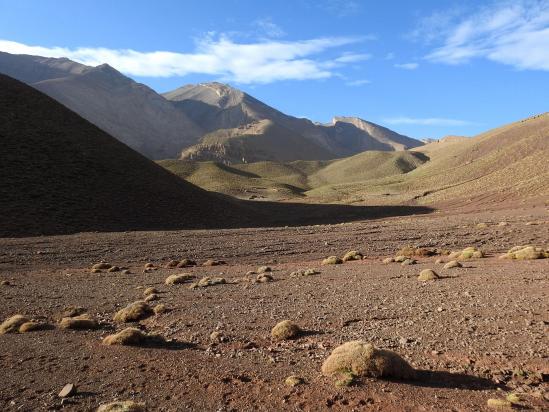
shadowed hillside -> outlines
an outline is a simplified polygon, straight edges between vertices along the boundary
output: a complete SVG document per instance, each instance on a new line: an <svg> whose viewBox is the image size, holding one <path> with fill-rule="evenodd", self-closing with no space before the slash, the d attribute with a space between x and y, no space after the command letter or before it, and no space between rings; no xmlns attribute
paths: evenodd
<svg viewBox="0 0 549 412"><path fill-rule="evenodd" d="M47 96L26 85L6 76L0 75L0 139L2 147L0 155L0 235L61 233L96 230L125 230L171 228L201 228L246 225L248 212L243 207L208 193L182 180L140 155Z"/></svg>

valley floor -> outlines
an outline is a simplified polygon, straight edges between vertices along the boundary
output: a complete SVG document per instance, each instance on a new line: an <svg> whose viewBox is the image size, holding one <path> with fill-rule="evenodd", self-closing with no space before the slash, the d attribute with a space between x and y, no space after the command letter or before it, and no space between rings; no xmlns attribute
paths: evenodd
<svg viewBox="0 0 549 412"><path fill-rule="evenodd" d="M463 411L487 409L487 400L517 392L524 408L547 410L549 398L549 260L513 261L498 259L499 254L518 244L549 246L549 215L546 207L523 204L504 209L477 211L473 208L333 225L205 231L98 233L28 238L0 239L0 280L11 284L0 286L0 320L17 313L50 321L67 306L81 306L100 320L103 328L93 331L49 330L0 336L0 406L2 410L93 410L103 402L132 399L146 403L150 411L343 410L418 410ZM362 380L353 386L338 388L319 372L322 363L337 344L359 338L398 352L421 372L418 381ZM164 347L103 346L101 338L122 327L113 324L112 315L120 308L143 297L143 287L158 287L160 299L171 311L141 321L139 327L174 340ZM463 268L444 270L434 257L418 258L418 265L384 264L380 261L408 245L456 250L471 246L483 249L489 257L465 262ZM229 283L191 291L186 285L165 286L164 281L169 274L182 273L225 277ZM272 342L270 329L283 318L295 321L308 332L294 341ZM188 257L201 262L210 258L226 260L225 266L164 269L166 261ZM368 259L331 266L320 266L321 259L355 249L363 252ZM262 265L273 267L273 283L252 283L245 273ZM132 274L90 272L90 266L102 260L131 269ZM443 278L430 283L419 283L416 276L423 268L434 268ZM63 401L56 395L67 382L78 386L78 394ZM316 268L321 274L299 278L289 277L292 270ZM285 386L284 379L292 374L304 378L305 384L293 387ZM212 345L209 334L219 330L227 339ZM162 268L143 274L144 263L151 262ZM487 223L487 228L477 228L479 222Z"/></svg>

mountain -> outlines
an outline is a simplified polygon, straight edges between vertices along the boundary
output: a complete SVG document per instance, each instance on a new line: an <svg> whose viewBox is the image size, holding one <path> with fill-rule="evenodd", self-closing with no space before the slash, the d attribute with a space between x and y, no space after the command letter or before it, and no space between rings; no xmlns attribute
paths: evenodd
<svg viewBox="0 0 549 412"><path fill-rule="evenodd" d="M182 149L195 143L204 133L186 114L147 86L136 82L120 73L106 64L95 67L91 67L76 63L64 58L58 59L24 55L16 55L0 52L0 72L24 82L47 94L130 147L151 159L160 159L177 157Z"/></svg>
<svg viewBox="0 0 549 412"><path fill-rule="evenodd" d="M317 159L332 159L353 155L366 150L401 150L421 146L422 142L396 133L376 124L352 117L335 117L331 124L325 125L314 123L307 119L292 117L277 110L241 91L224 84L214 82L194 85L188 85L162 95L188 115L204 130L208 132L197 145L183 151L181 158L197 160L216 160L235 163L235 146L239 148L237 152L247 154L246 161L251 162L264 160L281 161L279 153L271 153L270 149L263 150L260 156L255 156L253 151L259 147L254 141L264 134L258 129L265 129L266 135L263 142L272 142L282 134L292 135L285 141L279 142L277 149L285 152L288 160L299 160L310 159L311 155L305 158L298 148L292 145L298 137L311 146L311 153L317 152L323 155ZM250 127L255 131L250 134ZM211 146L212 141L217 144ZM275 127L278 133L273 132Z"/></svg>
<svg viewBox="0 0 549 412"><path fill-rule="evenodd" d="M506 200L523 200L527 198L549 196L549 112L488 131L475 137L449 136L409 151L382 152L378 151L367 151L344 159L321 161L265 162L227 165L211 162L196 162L183 160L163 161L161 165L201 187L239 197L282 200L297 199L303 202L322 203L337 202L359 204L391 205L404 203L419 204L460 205L472 202L497 204Z"/></svg>
<svg viewBox="0 0 549 412"><path fill-rule="evenodd" d="M139 154L46 95L27 85L4 75L0 75L0 177L0 236L34 235L71 233L79 231L103 231L227 227L244 225L254 214L240 203L207 192L181 179Z"/></svg>

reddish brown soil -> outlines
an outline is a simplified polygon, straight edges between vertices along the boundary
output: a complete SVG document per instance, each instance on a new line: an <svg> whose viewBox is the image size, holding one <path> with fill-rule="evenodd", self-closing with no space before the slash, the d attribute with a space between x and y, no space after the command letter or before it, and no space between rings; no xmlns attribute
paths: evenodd
<svg viewBox="0 0 549 412"><path fill-rule="evenodd" d="M0 336L0 406L2 410L94 410L99 404L116 399L144 401L152 411L347 410L485 410L488 398L502 398L510 391L521 394L523 407L538 410L548 409L549 338L549 259L519 262L497 259L498 254L513 246L528 243L546 246L549 242L549 220L546 208L520 208L478 212L472 210L344 224L294 228L112 233L9 239L0 239L0 281L7 280L12 284L0 286L0 320L17 313L52 321L65 306L83 306L103 323L98 331L68 331L58 329ZM321 376L320 365L336 345L359 338L399 353L421 370L418 381L362 380L352 387L336 388L332 379ZM101 345L101 338L119 328L111 319L119 307L142 298L142 285L160 289L160 302L173 309L168 313L151 317L136 326L165 336L172 342L162 347L113 347ZM420 258L418 265L382 264L380 258L392 255L405 245L455 249L476 245L487 252L489 257L466 262L463 268L446 270L433 261L438 257ZM163 282L168 275L183 272L226 277L230 283L192 291L186 285L166 286ZM207 258L224 259L228 265L185 269L162 269L142 274L145 261L162 265L170 259L188 257L204 262ZM278 343L270 340L270 329L283 318L297 321L308 333L293 341ZM319 265L322 258L334 254L341 255L352 248L363 251L368 259L329 267ZM266 263L273 267L275 282L258 284L243 281L246 272ZM133 274L89 273L90 266L101 260L130 268ZM443 278L425 285L415 280L420 269L434 268ZM77 384L78 394L62 402L56 395L67 382ZM320 275L291 279L290 271L311 267L321 270ZM293 374L303 377L307 383L293 388L284 385L284 378ZM208 341L213 330L221 331L228 340L215 345ZM487 229L476 229L477 222L491 223ZM504 219L509 226L495 226Z"/></svg>

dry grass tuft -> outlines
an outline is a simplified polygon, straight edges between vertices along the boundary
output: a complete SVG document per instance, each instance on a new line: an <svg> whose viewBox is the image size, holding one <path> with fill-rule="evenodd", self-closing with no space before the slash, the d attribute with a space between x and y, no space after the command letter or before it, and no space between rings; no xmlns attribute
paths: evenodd
<svg viewBox="0 0 549 412"><path fill-rule="evenodd" d="M414 379L416 375L414 369L402 358L396 353L386 350L377 349L371 344L361 341L350 341L334 349L330 356L326 359L322 366L322 373L326 376L342 375L351 374L358 377L363 377L407 379Z"/></svg>
<svg viewBox="0 0 549 412"><path fill-rule="evenodd" d="M439 279L439 277L437 273L431 269L425 269L420 272L418 279L420 281L429 281Z"/></svg>
<svg viewBox="0 0 549 412"><path fill-rule="evenodd" d="M149 287L145 289L143 293L144 295L145 296L146 296L159 293L158 289L157 289L154 287Z"/></svg>
<svg viewBox="0 0 549 412"><path fill-rule="evenodd" d="M99 262L101 263L94 264L91 269L94 270L106 270L110 269L113 265L103 262Z"/></svg>
<svg viewBox="0 0 549 412"><path fill-rule="evenodd" d="M161 336L156 334L149 334L145 333L138 329L134 328L126 328L121 331L115 334L106 336L103 340L103 344L108 345L126 345L130 346L134 345L153 344L161 344L165 343L165 339Z"/></svg>
<svg viewBox="0 0 549 412"><path fill-rule="evenodd" d="M256 278L256 282L261 283L273 282L274 279L273 276L268 273L259 273Z"/></svg>
<svg viewBox="0 0 549 412"><path fill-rule="evenodd" d="M399 255L394 258L394 262L402 263L403 262L408 259L408 257L403 255Z"/></svg>
<svg viewBox="0 0 549 412"><path fill-rule="evenodd" d="M391 257L386 257L388 258L383 259L382 263L387 264L395 262L395 259Z"/></svg>
<svg viewBox="0 0 549 412"><path fill-rule="evenodd" d="M204 277L197 282L193 283L189 286L192 289L197 288L201 288L222 284L226 284L226 279L222 277Z"/></svg>
<svg viewBox="0 0 549 412"><path fill-rule="evenodd" d="M22 333L51 329L52 327L50 324L42 322L29 321L22 324L19 328L19 332Z"/></svg>
<svg viewBox="0 0 549 412"><path fill-rule="evenodd" d="M144 301L148 303L149 302L155 301L160 299L159 295L155 293L151 294L150 294L145 297Z"/></svg>
<svg viewBox="0 0 549 412"><path fill-rule="evenodd" d="M225 261L212 259L208 259L201 265L204 266L214 266L225 265L226 263Z"/></svg>
<svg viewBox="0 0 549 412"><path fill-rule="evenodd" d="M309 268L307 269L303 270L298 270L290 273L290 277L298 277L311 276L319 274L321 272L314 270L316 269Z"/></svg>
<svg viewBox="0 0 549 412"><path fill-rule="evenodd" d="M301 332L301 328L295 323L289 320L285 320L280 322L275 325L271 332L271 336L276 340L285 340L292 339L298 336Z"/></svg>
<svg viewBox="0 0 549 412"><path fill-rule="evenodd" d="M410 257L419 256L426 257L435 255L438 253L434 250L425 248L417 248L410 246L406 246L397 252L397 256L401 256Z"/></svg>
<svg viewBox="0 0 549 412"><path fill-rule="evenodd" d="M322 265L330 265L339 264L343 263L342 259L336 256L331 256L326 258L322 261Z"/></svg>
<svg viewBox="0 0 549 412"><path fill-rule="evenodd" d="M137 403L133 401L119 401L101 405L97 410L97 412L146 412L146 407L144 403Z"/></svg>
<svg viewBox="0 0 549 412"><path fill-rule="evenodd" d="M417 261L414 259L409 258L401 262L401 266L404 266L417 264Z"/></svg>
<svg viewBox="0 0 549 412"><path fill-rule="evenodd" d="M480 250L474 247L467 247L461 251L455 252L450 253L449 258L449 259L458 260L465 260L475 258L481 258L485 257L484 253Z"/></svg>
<svg viewBox="0 0 549 412"><path fill-rule="evenodd" d="M154 306L153 310L156 315L162 314L168 312L169 310L165 304L159 304L155 306Z"/></svg>
<svg viewBox="0 0 549 412"><path fill-rule="evenodd" d="M146 302L142 301L137 301L130 304L116 313L112 319L116 322L132 322L141 320L150 316L154 313L150 306Z"/></svg>
<svg viewBox="0 0 549 412"><path fill-rule="evenodd" d="M272 268L268 266L262 266L258 268L257 271L258 274L264 274L262 273L272 272Z"/></svg>
<svg viewBox="0 0 549 412"><path fill-rule="evenodd" d="M183 268L192 266L196 266L196 262L193 260L186 258L179 261L179 263L177 265L178 268Z"/></svg>
<svg viewBox="0 0 549 412"><path fill-rule="evenodd" d="M59 327L63 329L84 330L96 329L100 327L97 321L86 314L76 316L72 317L63 317L59 323Z"/></svg>
<svg viewBox="0 0 549 412"><path fill-rule="evenodd" d="M504 399L501 399L491 398L487 400L487 406L491 408L497 409L508 408L512 408L513 404L509 401Z"/></svg>
<svg viewBox="0 0 549 412"><path fill-rule="evenodd" d="M286 378L284 382L286 386L294 387L305 383L304 379L300 377L295 375L291 375Z"/></svg>
<svg viewBox="0 0 549 412"><path fill-rule="evenodd" d="M354 251L350 251L345 254L342 259L345 262L355 260L362 260L363 258L363 256L359 251L353 250Z"/></svg>
<svg viewBox="0 0 549 412"><path fill-rule="evenodd" d="M166 285L170 285L181 284L193 279L194 279L195 276L190 274L182 273L183 274L178 274L170 275L167 279L166 277L165 283Z"/></svg>
<svg viewBox="0 0 549 412"><path fill-rule="evenodd" d="M521 260L531 260L549 258L549 251L544 250L543 248L529 245L523 246L516 246L512 248L505 254L501 256L503 258Z"/></svg>
<svg viewBox="0 0 549 412"><path fill-rule="evenodd" d="M17 314L5 320L0 326L0 335L8 333L14 333L18 332L21 325L30 321L29 319L22 315Z"/></svg>
<svg viewBox="0 0 549 412"><path fill-rule="evenodd" d="M462 264L459 262L455 260L451 260L442 267L445 269L458 268L462 267Z"/></svg>
<svg viewBox="0 0 549 412"><path fill-rule="evenodd" d="M120 267L116 266L112 266L106 271L110 273L116 272L119 272L121 270Z"/></svg>

